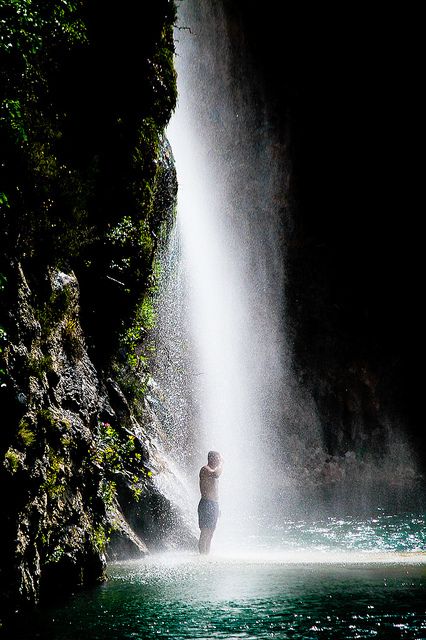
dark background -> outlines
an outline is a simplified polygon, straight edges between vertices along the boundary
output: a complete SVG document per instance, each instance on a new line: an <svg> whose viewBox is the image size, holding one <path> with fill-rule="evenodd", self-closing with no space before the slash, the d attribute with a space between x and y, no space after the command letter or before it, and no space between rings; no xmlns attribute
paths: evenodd
<svg viewBox="0 0 426 640"><path fill-rule="evenodd" d="M324 422L338 424L349 432L351 403L364 413L366 429L382 438L386 429L376 429L385 414L405 430L425 466L425 437L422 422L423 273L423 195L421 185L423 174L424 112L421 100L422 86L420 19L415 13L364 9L360 6L342 9L309 8L296 10L285 3L259 3L252 0L224 0L230 18L240 25L279 128L290 140L294 228L287 241L289 302L298 375L313 392ZM326 436L332 454L339 450L332 426ZM350 445L348 432L341 443L341 452ZM390 446L384 440L376 446Z"/></svg>

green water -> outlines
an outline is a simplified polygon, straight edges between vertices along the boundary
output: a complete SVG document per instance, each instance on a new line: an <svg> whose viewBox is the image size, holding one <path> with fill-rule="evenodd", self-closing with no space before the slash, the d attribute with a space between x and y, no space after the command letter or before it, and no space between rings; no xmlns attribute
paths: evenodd
<svg viewBox="0 0 426 640"><path fill-rule="evenodd" d="M93 640L217 638L336 638L426 638L426 597L425 518L421 516L389 516L382 514L369 520L345 519L330 519L313 523L294 521L272 527L272 531L242 539L238 549L218 549L208 558L201 558L195 553L166 553L141 561L131 561L109 565L109 582L97 588L76 594L64 606L47 609L26 623L27 627L14 631L13 638L42 638L60 640Z"/></svg>

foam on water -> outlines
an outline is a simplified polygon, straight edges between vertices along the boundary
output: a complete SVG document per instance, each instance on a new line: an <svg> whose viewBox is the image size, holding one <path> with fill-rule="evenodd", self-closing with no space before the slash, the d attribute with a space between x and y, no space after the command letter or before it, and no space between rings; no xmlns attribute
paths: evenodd
<svg viewBox="0 0 426 640"><path fill-rule="evenodd" d="M110 563L109 572L112 577L119 578L126 580L130 577L134 579L160 569L166 572L170 569L186 567L191 568L210 566L233 566L236 570L243 565L365 565L426 565L426 552L405 552L345 551L338 551L284 550L259 552L249 551L234 552L213 554L209 556L201 556L196 552L166 552L155 554L141 560L132 560Z"/></svg>

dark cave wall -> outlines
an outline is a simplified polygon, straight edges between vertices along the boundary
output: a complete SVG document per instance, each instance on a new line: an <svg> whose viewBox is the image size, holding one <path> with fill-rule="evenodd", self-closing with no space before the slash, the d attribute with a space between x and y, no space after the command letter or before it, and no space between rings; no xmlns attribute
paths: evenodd
<svg viewBox="0 0 426 640"><path fill-rule="evenodd" d="M360 7L335 10L319 7L303 11L293 3L269 4L261 12L255 1L224 0L233 28L243 29L246 46L253 56L254 72L266 94L271 112L271 121L288 144L291 167L290 224L286 223L287 320L294 350L294 365L298 378L314 397L324 431L324 441L331 455L369 447L380 457L392 444L387 436L389 421L403 431L424 469L426 465L424 432L421 427L421 397L418 350L422 337L419 303L422 259L419 208L422 198L420 191L420 140L423 136L420 93L419 36L416 16L406 11L382 11Z"/></svg>

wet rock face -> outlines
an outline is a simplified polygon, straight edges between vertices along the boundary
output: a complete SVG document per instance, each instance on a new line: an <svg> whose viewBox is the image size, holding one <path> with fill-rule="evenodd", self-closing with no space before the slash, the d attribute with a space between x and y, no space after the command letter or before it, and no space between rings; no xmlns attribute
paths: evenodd
<svg viewBox="0 0 426 640"><path fill-rule="evenodd" d="M191 545L193 540L180 516L154 486L153 481L164 463L152 440L155 418L147 405L142 415L136 418L118 383L110 377L104 381L89 358L79 320L79 289L75 275L52 270L49 275L52 305L60 304L61 310L47 336L42 341L42 328L31 303L32 293L22 268L17 266L16 281L19 292L17 305L12 311L15 321L15 333L11 335L6 355L9 377L6 402L15 410L15 424L5 421L8 431L2 433L0 479L4 494L1 536L4 552L1 568L4 607L34 603L52 590L67 592L79 585L90 584L103 579L107 552L109 558L134 557L147 553L149 548L164 548L177 543ZM59 303L63 296L67 304Z"/></svg>
<svg viewBox="0 0 426 640"><path fill-rule="evenodd" d="M86 583L101 578L103 569L102 542L107 520L102 497L103 470L86 459L94 441L93 428L100 414L113 412L86 350L78 318L78 285L74 275L52 270L50 277L52 313L59 306L57 321L46 336L32 304L32 293L21 267L16 267L18 298L16 307L11 310L16 325L5 356L8 373L6 408L10 405L17 421L8 424L9 434L2 434L1 482L7 496L4 511L5 525L2 529L2 538L9 551L4 558L1 572L8 577L9 598L30 603L38 600L41 588L51 582L59 590L67 590L73 585Z"/></svg>
<svg viewBox="0 0 426 640"><path fill-rule="evenodd" d="M126 1L119 12L100 11L95 2L70 0L62 13L52 4L21 9L19 2L3 3L6 50L1 58L0 171L0 395L1 409L0 452L1 512L0 609L7 612L34 603L52 591L70 592L75 586L103 580L109 538L115 542L114 556L146 553L145 530L137 516L128 522L132 510L142 513L152 494L157 495L153 481L164 463L151 438L154 417L144 402L143 389L149 376L148 366L135 347L145 340L150 317L150 296L155 286L155 259L173 220L177 186L172 154L163 133L177 98L173 63L175 6L171 0L137 4ZM168 534L155 512L150 521L150 531L167 545ZM162 517L167 517L168 504L164 503Z"/></svg>

